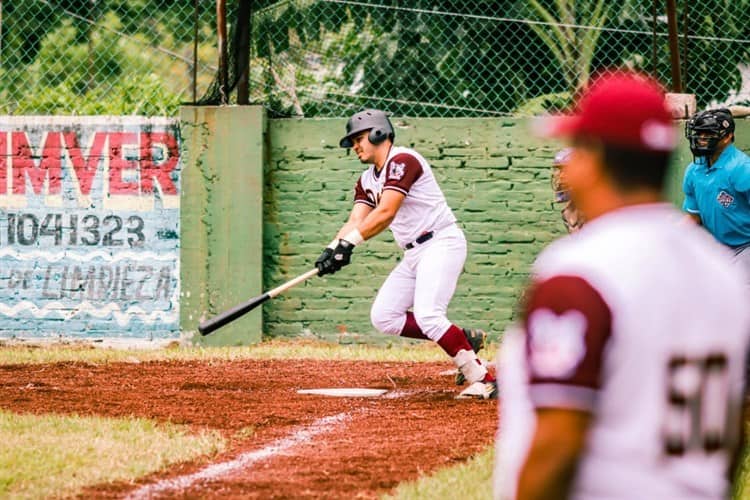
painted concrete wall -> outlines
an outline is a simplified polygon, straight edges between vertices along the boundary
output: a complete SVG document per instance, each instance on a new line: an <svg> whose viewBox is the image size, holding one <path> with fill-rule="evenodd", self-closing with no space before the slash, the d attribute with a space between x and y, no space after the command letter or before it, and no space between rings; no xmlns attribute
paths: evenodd
<svg viewBox="0 0 750 500"><path fill-rule="evenodd" d="M179 281L180 147L178 121L160 118L118 117L4 117L0 117L0 323L1 336L150 337L172 337L178 335Z"/></svg>
<svg viewBox="0 0 750 500"><path fill-rule="evenodd" d="M258 342L262 335L262 314L259 308L206 337L197 334L197 323L260 294L262 290L263 165L265 156L265 136L266 122L263 107L182 107L181 121L185 167L183 175L181 243L182 265L181 329L184 335L201 344L220 345L248 344Z"/></svg>

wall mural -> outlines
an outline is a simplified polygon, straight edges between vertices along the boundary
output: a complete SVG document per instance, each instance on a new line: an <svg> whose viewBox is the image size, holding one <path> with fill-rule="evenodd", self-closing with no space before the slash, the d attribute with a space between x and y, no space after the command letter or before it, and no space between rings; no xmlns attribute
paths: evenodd
<svg viewBox="0 0 750 500"><path fill-rule="evenodd" d="M0 336L153 337L173 337L178 335L179 267L180 157L178 120L162 118L124 117L4 117L0 117Z"/></svg>

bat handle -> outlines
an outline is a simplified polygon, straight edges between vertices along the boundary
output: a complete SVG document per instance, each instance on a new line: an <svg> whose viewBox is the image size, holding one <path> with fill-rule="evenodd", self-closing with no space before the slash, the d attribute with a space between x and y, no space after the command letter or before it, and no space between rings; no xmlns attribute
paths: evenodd
<svg viewBox="0 0 750 500"><path fill-rule="evenodd" d="M296 277L277 287L267 292L269 298L273 298L290 288L295 286L300 283L318 274L318 268L313 268L305 273Z"/></svg>

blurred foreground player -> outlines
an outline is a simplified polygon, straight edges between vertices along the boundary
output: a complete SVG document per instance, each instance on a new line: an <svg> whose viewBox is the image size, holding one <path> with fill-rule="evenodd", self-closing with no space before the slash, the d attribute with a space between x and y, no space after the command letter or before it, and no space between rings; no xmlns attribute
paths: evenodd
<svg viewBox="0 0 750 500"><path fill-rule="evenodd" d="M750 334L750 304L742 277L732 270L732 254L698 226L679 224L680 212L661 200L662 187L676 136L659 85L634 73L617 73L599 78L581 97L575 115L548 120L546 135L570 138L574 149L563 169L571 198L588 222L581 230L552 244L536 259L520 325L506 332L500 358L501 421L495 472L497 498L656 499L717 498L727 497L741 437L744 365Z"/></svg>

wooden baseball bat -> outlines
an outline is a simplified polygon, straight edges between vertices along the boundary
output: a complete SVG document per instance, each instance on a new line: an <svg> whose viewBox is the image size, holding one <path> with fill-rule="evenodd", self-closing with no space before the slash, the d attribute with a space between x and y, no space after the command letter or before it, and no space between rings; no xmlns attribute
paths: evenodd
<svg viewBox="0 0 750 500"><path fill-rule="evenodd" d="M207 335L251 311L268 300L277 296L286 290L318 274L318 269L314 268L259 296L250 299L214 317L199 324L198 329L202 336Z"/></svg>

